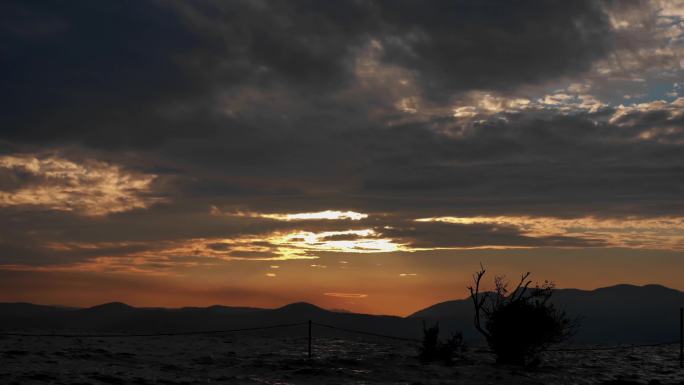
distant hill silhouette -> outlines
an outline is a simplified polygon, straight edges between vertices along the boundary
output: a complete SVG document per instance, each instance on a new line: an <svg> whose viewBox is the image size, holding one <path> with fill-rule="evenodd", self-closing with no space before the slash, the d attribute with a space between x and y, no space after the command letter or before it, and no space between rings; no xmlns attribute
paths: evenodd
<svg viewBox="0 0 684 385"><path fill-rule="evenodd" d="M0 303L0 329L4 331L57 331L78 333L91 332L176 332L236 329L305 322L309 320L345 328L349 328L395 336L404 336L419 337L421 330L419 326L421 321L393 316L381 316L333 311L326 310L312 304L300 302L273 309L218 306L203 308L188 307L175 309L157 308L137 308L121 303L115 302L82 309L77 309L18 303ZM297 333L279 328L272 333L304 336L305 325ZM317 334L340 334L326 329L320 329Z"/></svg>
<svg viewBox="0 0 684 385"><path fill-rule="evenodd" d="M657 285L638 286L623 284L589 291L574 289L556 289L551 301L572 316L580 318L581 326L574 340L578 342L617 343L639 343L669 341L678 339L679 307L684 306L684 292ZM466 336L473 338L477 334L472 326L473 309L470 298L444 302L419 311L409 316L411 318L439 321L445 328L462 330Z"/></svg>
<svg viewBox="0 0 684 385"><path fill-rule="evenodd" d="M87 308L71 308L20 303L0 303L0 330L5 331L55 331L80 333L87 332L168 332L218 330L264 326L276 324L305 322L310 319L316 322L388 335L416 338L421 338L423 321L439 322L444 333L457 330L462 331L467 339L479 338L472 325L473 315L472 305L469 298L436 304L406 317L368 315L326 310L312 304L300 302L273 309L221 306L217 305L204 308L190 307L173 309L161 308L138 308L117 302L109 303ZM590 291L574 289L557 289L552 300L571 316L581 316L582 325L576 338L576 342L599 343L643 343L675 340L678 335L678 308L684 305L684 292L657 285L636 286L630 285L619 285ZM297 331L280 330L273 333L304 334L304 329ZM318 334L330 334L330 330L316 330Z"/></svg>

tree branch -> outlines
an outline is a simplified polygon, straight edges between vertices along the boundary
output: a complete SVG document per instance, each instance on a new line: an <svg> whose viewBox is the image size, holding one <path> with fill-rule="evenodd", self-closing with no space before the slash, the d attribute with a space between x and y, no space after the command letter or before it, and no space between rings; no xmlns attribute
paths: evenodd
<svg viewBox="0 0 684 385"><path fill-rule="evenodd" d="M477 331L481 333L486 339L490 340L490 334L481 326L481 313L488 314L484 307L487 299L487 293L480 294L480 284L483 276L485 275L486 271L480 263L480 270L473 274L474 287L469 285L468 289L469 289L475 310L474 315L474 325Z"/></svg>

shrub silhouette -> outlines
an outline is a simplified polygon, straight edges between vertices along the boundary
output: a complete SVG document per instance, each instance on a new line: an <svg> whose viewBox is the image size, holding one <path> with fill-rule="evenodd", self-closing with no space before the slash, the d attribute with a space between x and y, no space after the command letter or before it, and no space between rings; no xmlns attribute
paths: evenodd
<svg viewBox="0 0 684 385"><path fill-rule="evenodd" d="M420 360L425 363L436 361L442 361L447 364L453 363L453 358L465 350L465 346L463 342L463 338L461 333L456 333L444 341L439 341L439 323L437 323L433 326L427 328L424 321L423 324L423 332L424 334L419 356Z"/></svg>
<svg viewBox="0 0 684 385"><path fill-rule="evenodd" d="M530 272L524 274L515 289L509 292L507 283L502 276L495 277L495 291L480 293L480 283L486 271L483 267L473 275L474 285L469 287L475 310L475 327L485 338L490 348L496 356L497 364L532 365L538 363L540 353L555 343L563 342L573 335L578 321L569 319L564 312L555 307L549 300L553 294L554 284L546 281L541 285L530 287L531 283L528 279Z"/></svg>

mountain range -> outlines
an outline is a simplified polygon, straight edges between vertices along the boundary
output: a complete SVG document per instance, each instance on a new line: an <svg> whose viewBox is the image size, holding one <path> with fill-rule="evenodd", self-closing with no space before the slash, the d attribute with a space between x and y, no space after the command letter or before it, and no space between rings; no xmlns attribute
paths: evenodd
<svg viewBox="0 0 684 385"><path fill-rule="evenodd" d="M421 338L423 323L430 325L438 321L444 335L460 330L469 341L480 338L473 327L473 311L470 297L436 304L405 317L372 315L326 310L308 303L295 303L274 309L223 306L174 308L139 308L116 302L85 308L37 305L26 303L0 303L0 331L87 332L127 333L134 332L173 332L223 330L267 326L278 324L305 323L310 319L316 323L405 338ZM589 291L576 289L556 289L551 300L571 317L579 319L580 325L574 341L580 343L656 343L674 341L679 337L679 308L684 306L684 292L657 285L636 286L630 285L618 285ZM272 333L304 336L306 324L290 328L274 329ZM345 332L317 327L316 335Z"/></svg>

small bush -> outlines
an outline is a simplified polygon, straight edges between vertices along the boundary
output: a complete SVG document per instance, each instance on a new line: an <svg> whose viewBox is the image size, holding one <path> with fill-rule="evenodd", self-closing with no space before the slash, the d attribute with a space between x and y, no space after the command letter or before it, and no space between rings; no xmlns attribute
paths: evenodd
<svg viewBox="0 0 684 385"><path fill-rule="evenodd" d="M555 307L549 300L553 294L554 284L548 281L530 288L531 281L526 280L531 273L524 274L520 282L514 290L509 292L507 283L503 277L495 277L495 288L494 292L479 293L480 282L485 272L483 268L474 275L475 286L469 288L475 309L475 327L485 338L490 348L496 356L497 362L502 364L529 365L538 363L540 354L552 344L563 342L573 335L578 321L569 319L564 312Z"/></svg>
<svg viewBox="0 0 684 385"><path fill-rule="evenodd" d="M464 352L465 348L461 332L453 334L450 338L443 341L439 341L439 322L428 328L423 322L423 340L419 356L420 360L425 363L436 361L442 361L447 364L451 364L457 356Z"/></svg>

